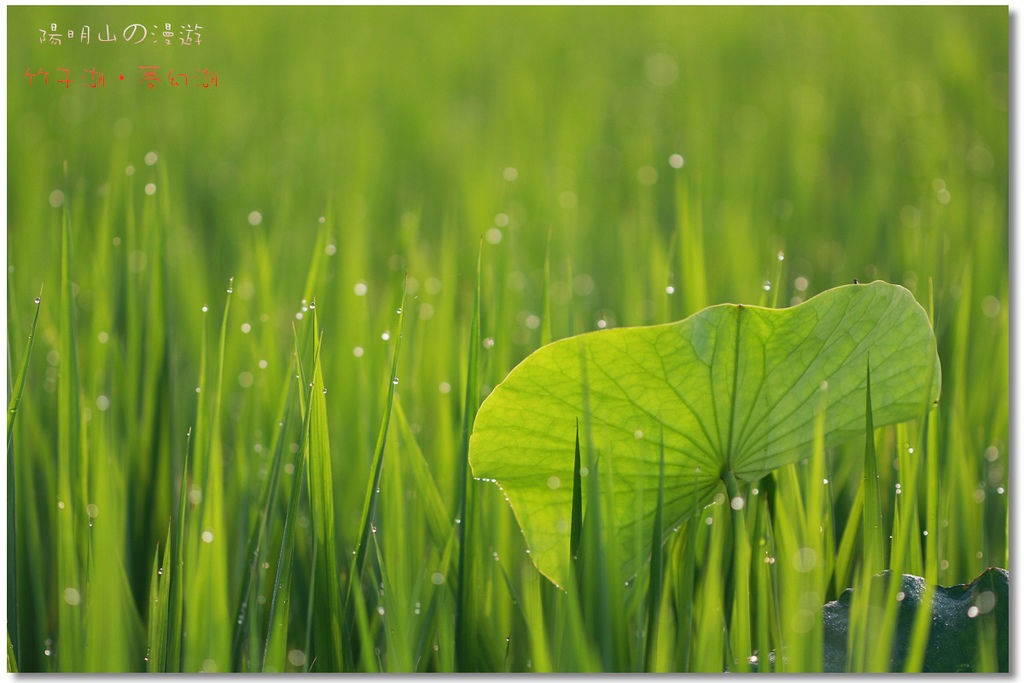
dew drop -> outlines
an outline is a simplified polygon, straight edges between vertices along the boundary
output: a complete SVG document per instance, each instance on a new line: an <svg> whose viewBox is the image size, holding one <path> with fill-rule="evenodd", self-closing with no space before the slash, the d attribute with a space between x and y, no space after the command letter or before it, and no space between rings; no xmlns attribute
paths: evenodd
<svg viewBox="0 0 1024 683"><path fill-rule="evenodd" d="M76 606L81 603L81 594L75 587L68 587L64 589L63 596L64 601L69 605Z"/></svg>
<svg viewBox="0 0 1024 683"><path fill-rule="evenodd" d="M38 305L41 301L41 297L37 297L34 299L34 303Z"/></svg>
<svg viewBox="0 0 1024 683"><path fill-rule="evenodd" d="M778 262L779 261L784 261L785 259L785 255L783 251L779 251L777 255Z"/></svg>
<svg viewBox="0 0 1024 683"><path fill-rule="evenodd" d="M762 283L762 289L765 291L770 291L771 289L771 285L770 281L766 280Z"/></svg>
<svg viewBox="0 0 1024 683"><path fill-rule="evenodd" d="M398 377L394 377L392 380L392 384L396 386L399 382L399 378Z"/></svg>

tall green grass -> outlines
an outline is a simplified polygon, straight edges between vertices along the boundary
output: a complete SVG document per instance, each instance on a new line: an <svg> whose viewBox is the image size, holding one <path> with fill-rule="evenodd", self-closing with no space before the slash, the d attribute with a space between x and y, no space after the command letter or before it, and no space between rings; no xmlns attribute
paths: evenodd
<svg viewBox="0 0 1024 683"><path fill-rule="evenodd" d="M1008 21L1006 8L105 8L15 8L8 11L8 270L8 655L19 671L658 671L821 670L821 605L885 567L949 586L1008 563ZM724 300L787 306L855 278L903 283L932 314L943 368L943 397L908 425L865 432L864 442L809 450L806 459L753 484L740 482L672 530L643 571L623 579L604 524L616 460L581 425L574 585L556 587L537 573L501 490L466 474L466 440L478 404L518 361L547 341L603 327L669 322ZM60 24L199 23L206 27L201 49L38 43L38 29ZM895 600L855 599L854 670L882 669ZM147 60L178 69L208 67L220 74L218 89L148 90L115 80ZM106 90L28 86L16 72L93 66L107 72ZM919 618L907 669L921 669L928 622ZM987 649L976 666L994 667Z"/></svg>

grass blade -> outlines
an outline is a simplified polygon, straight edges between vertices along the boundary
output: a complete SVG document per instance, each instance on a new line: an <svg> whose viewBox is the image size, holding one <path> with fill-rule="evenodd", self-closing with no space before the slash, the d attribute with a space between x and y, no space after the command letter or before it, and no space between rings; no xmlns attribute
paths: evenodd
<svg viewBox="0 0 1024 683"><path fill-rule="evenodd" d="M473 311L470 326L469 347L462 419L462 433L458 471L456 519L461 521L458 527L459 552L455 607L455 632L454 637L456 665L462 670L468 661L466 622L466 603L465 592L467 580L466 573L467 569L466 550L469 521L470 474L468 461L470 433L478 405L478 351L480 344L480 293L482 240L478 251Z"/></svg>
<svg viewBox="0 0 1024 683"><path fill-rule="evenodd" d="M658 629L664 571L662 541L664 493L664 440L663 435L660 441L658 501L652 531L650 576L648 586L648 611L644 671L650 671L658 640Z"/></svg>
<svg viewBox="0 0 1024 683"><path fill-rule="evenodd" d="M360 524L360 531L356 548L355 573L350 580L357 583L362 570L367 552L373 511L380 485L384 454L390 422L395 391L398 381L398 365L404 328L405 312L405 285L403 285L403 295L399 309L399 332L392 358L391 373L388 379L388 387L384 413L379 430L371 468L372 475L366 491Z"/></svg>
<svg viewBox="0 0 1024 683"><path fill-rule="evenodd" d="M279 478L282 467L285 442L285 437L289 430L294 385L289 381L283 398L275 441L274 453L267 480L262 491L259 516L249 536L245 555L248 559L248 569L243 575L236 602L234 635L232 642L232 671L241 671L243 645L250 625L249 616L249 602L253 594L253 586L258 583L258 569L264 542L270 520L271 512L276 502Z"/></svg>
<svg viewBox="0 0 1024 683"><path fill-rule="evenodd" d="M308 462L307 472L314 537L318 550L314 588L320 597L315 610L314 642L319 671L341 671L344 667L341 620L343 612L338 583L337 558L335 542L334 487L326 406L326 391L324 387L320 352L322 343L319 336L315 347L312 375L312 388L309 400L309 429L305 451ZM313 329L318 331L317 316L313 315Z"/></svg>

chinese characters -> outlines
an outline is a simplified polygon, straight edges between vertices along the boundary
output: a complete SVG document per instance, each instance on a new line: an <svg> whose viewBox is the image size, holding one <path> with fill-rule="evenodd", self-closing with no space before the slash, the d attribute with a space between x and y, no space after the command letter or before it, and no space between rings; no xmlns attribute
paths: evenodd
<svg viewBox="0 0 1024 683"><path fill-rule="evenodd" d="M131 45L137 45L148 42L156 45L199 46L202 42L202 31L204 27L198 24L179 24L175 30L172 23L148 26L138 23L131 23L119 31L115 28L113 33L109 24L104 24L102 31L97 30L96 39L98 43L112 43L121 42ZM40 29L39 43L57 46L63 45L65 41L77 41L82 44L90 45L94 37L91 25L84 25L78 28L59 29L57 23L51 23L48 29L44 28Z"/></svg>
<svg viewBox="0 0 1024 683"><path fill-rule="evenodd" d="M180 71L172 68L167 70L159 66L139 66L138 82L150 90L159 87L200 87L205 88L218 87L218 74L206 68ZM30 87L50 85L49 76L55 75L54 86L63 85L65 89L70 89L73 83L78 82L81 87L106 88L106 75L94 67L81 69L82 73L77 80L72 78L72 68L55 68L52 73L39 68L34 71L30 68L26 69L24 76L28 81ZM116 81L125 81L125 74L119 74Z"/></svg>

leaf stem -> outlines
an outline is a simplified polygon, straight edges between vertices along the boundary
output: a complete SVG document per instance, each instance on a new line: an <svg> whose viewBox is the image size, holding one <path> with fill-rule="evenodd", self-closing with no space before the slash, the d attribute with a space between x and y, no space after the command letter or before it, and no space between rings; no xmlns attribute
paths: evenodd
<svg viewBox="0 0 1024 683"><path fill-rule="evenodd" d="M745 500L740 494L738 484L732 470L726 466L722 472L721 477L725 485L733 523L733 540L734 546L733 573L734 597L730 632L734 657L734 671L744 672L749 670L747 655L750 651L750 580L751 552L746 528L744 508Z"/></svg>

